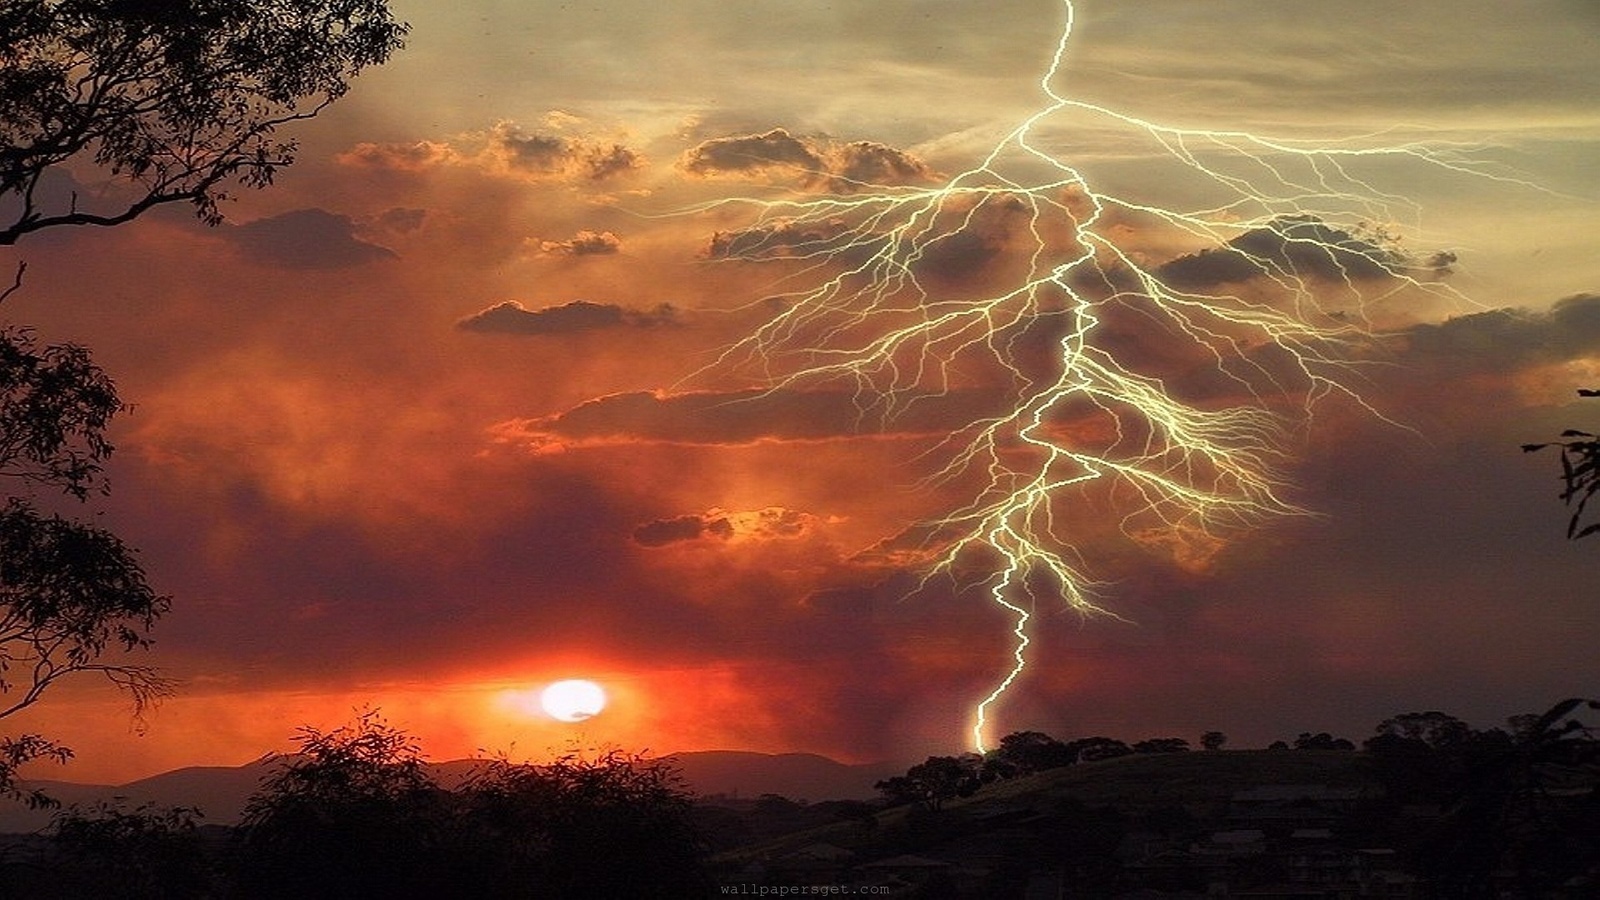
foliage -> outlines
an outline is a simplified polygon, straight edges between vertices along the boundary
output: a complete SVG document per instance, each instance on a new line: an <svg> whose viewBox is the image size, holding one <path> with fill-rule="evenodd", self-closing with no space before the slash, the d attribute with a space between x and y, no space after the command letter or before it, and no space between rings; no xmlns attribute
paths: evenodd
<svg viewBox="0 0 1600 900"><path fill-rule="evenodd" d="M1564 488L1560 497L1572 511L1568 527L1568 539L1577 539L1600 531L1600 522L1583 523L1588 502L1600 489L1600 436L1587 432L1569 429L1562 432L1559 441L1522 445L1523 452L1534 452L1550 447L1559 448ZM1578 390L1579 397L1600 397L1600 390Z"/></svg>
<svg viewBox="0 0 1600 900"><path fill-rule="evenodd" d="M104 660L107 651L147 648L149 630L170 605L170 599L153 591L133 552L109 531L38 509L32 499L13 495L0 502L0 694L0 719L33 704L56 682L75 673L98 673L130 693L137 712L170 690L168 683L147 667ZM81 347L66 345L39 347L29 330L0 328L0 480L31 493L50 488L81 501L104 487L102 464L114 449L103 433L114 415L124 409L112 382ZM16 765L38 757L66 758L67 751L34 735L0 742L0 790L11 790Z"/></svg>
<svg viewBox="0 0 1600 900"><path fill-rule="evenodd" d="M0 736L0 795L20 800L30 808L35 809L56 807L60 804L39 789L23 788L17 784L16 769L24 763L40 759L52 759L63 764L72 757L72 751L39 735L25 734L14 738Z"/></svg>
<svg viewBox="0 0 1600 900"><path fill-rule="evenodd" d="M30 330L4 327L0 332L0 477L62 490L81 500L100 483L102 464L114 449L103 433L114 416L125 409L110 378L91 359L86 348L69 344L38 347Z"/></svg>
<svg viewBox="0 0 1600 900"><path fill-rule="evenodd" d="M891 804L913 803L927 810L937 812L949 800L959 797L969 796L981 786L980 774L981 758L974 755L959 756L930 756L922 763L910 767L904 775L877 782L875 786Z"/></svg>
<svg viewBox="0 0 1600 900"><path fill-rule="evenodd" d="M692 804L674 769L666 764L613 750L592 759L570 755L544 765L516 764L497 759L471 777L458 794L465 803L457 857L467 864L456 886L472 896L530 896L560 898L607 898L625 896L672 898L708 894L711 885L702 864L703 842L692 822Z"/></svg>
<svg viewBox="0 0 1600 900"><path fill-rule="evenodd" d="M1369 749L1376 739L1387 737L1407 741L1416 741L1433 750L1448 749L1464 743L1473 737L1473 731L1464 721L1437 711L1419 713L1408 713L1395 716L1381 722L1375 730L1378 737L1365 742Z"/></svg>
<svg viewBox="0 0 1600 900"><path fill-rule="evenodd" d="M1494 896L1491 886L1497 878L1512 880L1518 896L1549 896L1569 879L1600 871L1600 832L1594 826L1600 815L1600 731L1578 717L1586 711L1600 710L1600 701L1574 698L1556 704L1542 714L1515 718L1513 734L1500 731L1474 732L1461 742L1437 747L1413 765L1454 773L1442 784L1445 814L1436 827L1422 836L1416 851L1421 869L1452 896Z"/></svg>
<svg viewBox="0 0 1600 900"><path fill-rule="evenodd" d="M18 498L11 498L0 511L0 690L17 691L0 710L0 718L34 703L51 684L73 673L98 672L131 694L138 709L167 692L167 685L147 667L99 662L113 644L127 650L149 646L148 631L170 602L151 589L131 550L110 532L52 515L46 517Z"/></svg>
<svg viewBox="0 0 1600 900"><path fill-rule="evenodd" d="M199 813L195 809L142 806L130 811L115 805L101 805L88 812L75 810L58 815L51 829L55 863L52 880L55 890L71 896L125 898L131 900L201 897L213 896L219 878L198 832Z"/></svg>
<svg viewBox="0 0 1600 900"><path fill-rule="evenodd" d="M1294 739L1293 745L1296 750L1325 750L1348 751L1356 749L1354 743L1347 739L1335 737L1327 732L1319 732L1314 734L1309 732L1303 732Z"/></svg>
<svg viewBox="0 0 1600 900"><path fill-rule="evenodd" d="M1220 731L1213 730L1204 732L1201 736L1201 745L1204 750L1211 751L1221 750L1227 742L1227 738L1226 734Z"/></svg>
<svg viewBox="0 0 1600 900"><path fill-rule="evenodd" d="M115 226L162 204L187 201L209 225L222 221L219 206L231 184L264 188L293 157L295 143L275 137L280 125L312 117L347 92L350 78L397 50L408 27L391 19L385 0L8 0L0 5L0 245L13 245L25 234L63 225ZM171 602L151 589L131 550L110 532L38 509L31 497L12 494L0 505L0 692L7 694L0 719L32 704L56 681L75 672L98 672L132 694L136 715L171 687L147 667L101 662L107 649L147 647L147 633ZM71 344L38 347L28 329L0 328L0 479L29 491L58 490L81 501L103 484L102 465L113 449L104 431L123 406L111 381L83 348ZM0 792L16 795L15 768L40 757L68 758L70 751L35 735L0 739ZM84 210L72 185L87 173L98 182L113 208ZM18 264L13 283L0 292L0 304L21 288L25 264ZM45 802L37 792L20 794L32 803Z"/></svg>
<svg viewBox="0 0 1600 900"><path fill-rule="evenodd" d="M247 805L236 858L236 884L243 895L268 897L441 896L564 898L685 897L704 893L709 885L702 863L703 846L693 825L689 800L669 765L613 751L594 758L567 756L545 765L514 764L502 759L488 762L452 791L435 781L412 738L369 711L350 725L327 732L305 727L298 733L299 753L289 757Z"/></svg>
<svg viewBox="0 0 1600 900"><path fill-rule="evenodd" d="M439 877L437 859L449 810L442 792L431 780L416 744L407 734L388 725L376 712L367 711L351 725L324 732L306 725L297 734L299 753L282 759L282 764L246 806L241 828L240 881L249 896L352 896L420 890Z"/></svg>
<svg viewBox="0 0 1600 900"><path fill-rule="evenodd" d="M367 66L382 63L401 45L407 26L392 20L385 0L8 0L0 9L0 196L7 206L0 220L0 245L15 243L22 235L59 225L119 225L162 203L188 202L209 225L222 220L218 207L233 182L251 189L269 185L278 169L293 162L295 142L276 137L279 126L314 116L348 91L349 81ZM46 173L69 162L78 170L88 167L131 191L112 210L80 210L75 192L66 198L51 196Z"/></svg>
<svg viewBox="0 0 1600 900"><path fill-rule="evenodd" d="M1016 774L1023 774L1057 768L1073 764L1076 760L1076 754L1064 743L1044 733L1033 731L1024 731L1003 736L998 747L990 755L1005 765L1009 771Z"/></svg>
<svg viewBox="0 0 1600 900"><path fill-rule="evenodd" d="M1072 740L1067 745L1073 752L1076 759L1081 762L1093 762L1106 760L1128 755L1134 752L1126 743L1111 738L1096 736Z"/></svg>

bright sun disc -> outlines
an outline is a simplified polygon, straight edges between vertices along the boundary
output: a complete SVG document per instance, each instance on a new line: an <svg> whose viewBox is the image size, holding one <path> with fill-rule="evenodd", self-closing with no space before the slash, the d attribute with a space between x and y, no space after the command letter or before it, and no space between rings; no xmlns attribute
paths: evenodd
<svg viewBox="0 0 1600 900"><path fill-rule="evenodd" d="M547 686L540 694L540 707L552 718L565 722L578 722L593 717L603 710L606 704L606 693L596 682L580 679L572 679L555 682Z"/></svg>

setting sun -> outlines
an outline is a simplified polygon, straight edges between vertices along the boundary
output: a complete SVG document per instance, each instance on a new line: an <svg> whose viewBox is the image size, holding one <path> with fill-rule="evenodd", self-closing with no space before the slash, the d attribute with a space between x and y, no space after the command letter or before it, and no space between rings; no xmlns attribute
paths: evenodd
<svg viewBox="0 0 1600 900"><path fill-rule="evenodd" d="M564 722L577 722L589 719L601 712L605 707L607 698L604 689L593 681L578 679L570 679L552 683L540 693L540 706L544 712L554 719Z"/></svg>

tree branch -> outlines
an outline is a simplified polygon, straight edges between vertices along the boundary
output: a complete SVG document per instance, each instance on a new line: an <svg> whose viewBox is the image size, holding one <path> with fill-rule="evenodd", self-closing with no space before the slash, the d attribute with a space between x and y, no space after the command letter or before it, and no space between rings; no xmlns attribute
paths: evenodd
<svg viewBox="0 0 1600 900"><path fill-rule="evenodd" d="M23 278L27 265L25 261L19 261L17 266L12 285L3 291L0 291L0 304L1 304L20 289L23 283Z"/></svg>

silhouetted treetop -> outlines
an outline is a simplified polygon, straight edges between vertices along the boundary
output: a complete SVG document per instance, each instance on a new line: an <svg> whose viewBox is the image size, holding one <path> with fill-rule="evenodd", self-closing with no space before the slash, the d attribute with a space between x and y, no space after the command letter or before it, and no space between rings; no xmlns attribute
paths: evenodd
<svg viewBox="0 0 1600 900"><path fill-rule="evenodd" d="M253 188L269 185L277 169L294 161L295 142L275 137L278 126L314 115L348 91L349 81L365 67L383 62L401 45L407 26L392 19L385 0L9 0L0 7L0 245L15 243L24 234L60 225L117 225L160 204L190 202L201 219L213 225L222 219L218 206L231 183ZM50 183L47 174L70 161L79 175L88 166L126 190L107 209L80 209L77 192Z"/></svg>

